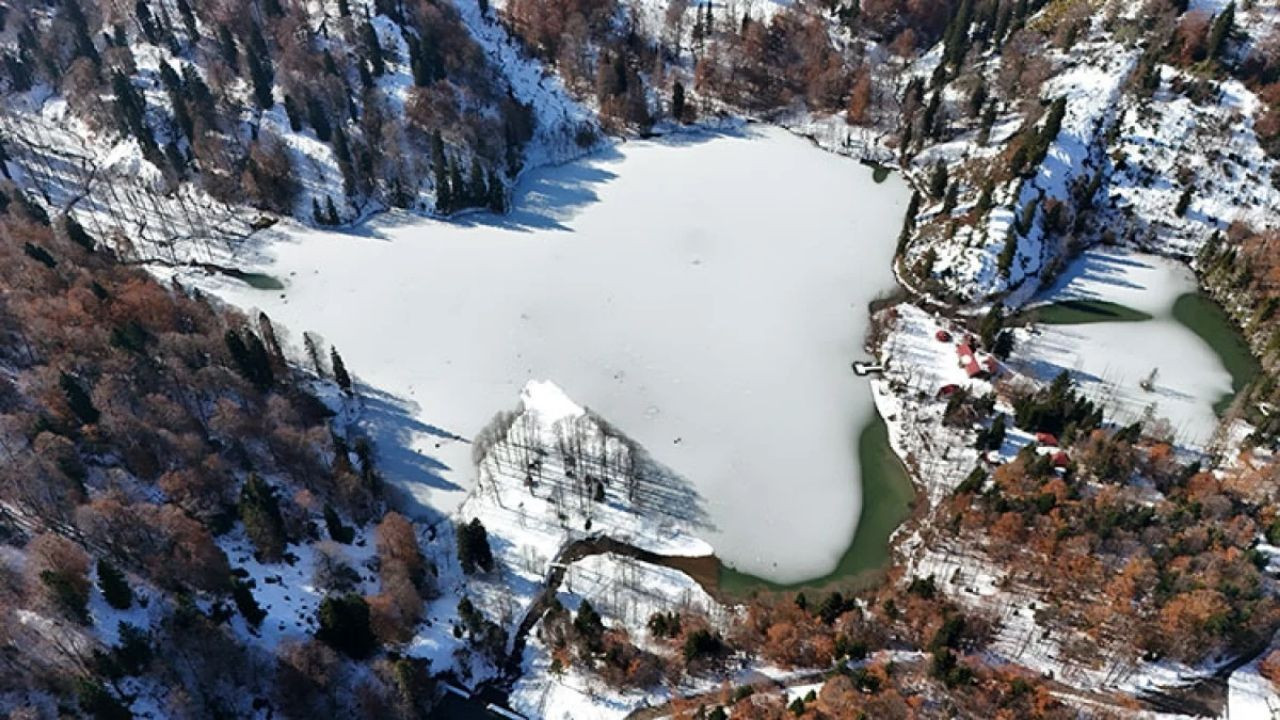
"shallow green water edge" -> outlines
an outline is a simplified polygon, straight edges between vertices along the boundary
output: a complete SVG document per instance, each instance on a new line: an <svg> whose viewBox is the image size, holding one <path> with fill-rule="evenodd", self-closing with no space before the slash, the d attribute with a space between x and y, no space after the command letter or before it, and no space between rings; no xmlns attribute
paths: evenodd
<svg viewBox="0 0 1280 720"><path fill-rule="evenodd" d="M1151 315L1113 302L1097 300L1065 300L1033 309L1021 314L1019 319L1029 322L1051 325L1073 325L1106 322L1141 322L1155 319Z"/></svg>
<svg viewBox="0 0 1280 720"><path fill-rule="evenodd" d="M915 492L909 475L890 445L887 426L877 413L872 419L859 434L857 445L861 467L862 507L854 539L834 570L825 576L794 584L779 584L721 565L718 582L719 592L731 597L745 597L755 591L784 591L840 585L853 588L868 585L890 564L890 536L910 514Z"/></svg>
<svg viewBox="0 0 1280 720"><path fill-rule="evenodd" d="M1215 403L1214 410L1220 415L1226 411L1239 393L1245 389L1261 372L1261 368L1245 340L1222 307L1206 295L1199 293L1187 293L1177 298L1172 311L1174 319L1192 331L1206 343L1220 359L1232 378L1232 391Z"/></svg>

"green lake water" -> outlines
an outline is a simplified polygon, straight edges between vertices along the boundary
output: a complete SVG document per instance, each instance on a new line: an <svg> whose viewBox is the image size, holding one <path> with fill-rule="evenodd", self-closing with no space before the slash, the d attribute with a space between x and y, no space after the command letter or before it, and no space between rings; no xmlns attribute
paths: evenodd
<svg viewBox="0 0 1280 720"><path fill-rule="evenodd" d="M719 575L719 590L726 595L742 597L758 590L776 591L864 584L888 566L890 559L890 536L910 514L915 492L910 477L890 445L887 426L877 414L858 435L857 446L861 469L862 507L854 539L834 570L825 576L796 584L781 585L722 566Z"/></svg>
<svg viewBox="0 0 1280 720"><path fill-rule="evenodd" d="M1027 312L1022 316L1027 320L1048 325L1069 325L1102 322L1139 322L1154 319L1150 315L1113 302L1092 300L1067 300L1040 307Z"/></svg>
<svg viewBox="0 0 1280 720"><path fill-rule="evenodd" d="M1256 378L1261 369L1247 343L1232 323L1224 310L1210 298L1200 293L1188 293L1179 297L1173 308L1173 318L1199 336L1217 355L1232 378L1232 392L1215 403L1214 410L1220 414L1226 411L1235 397Z"/></svg>
<svg viewBox="0 0 1280 720"><path fill-rule="evenodd" d="M268 274L262 273L238 272L232 275L255 289L264 290L280 290L285 288L285 284L277 278Z"/></svg>

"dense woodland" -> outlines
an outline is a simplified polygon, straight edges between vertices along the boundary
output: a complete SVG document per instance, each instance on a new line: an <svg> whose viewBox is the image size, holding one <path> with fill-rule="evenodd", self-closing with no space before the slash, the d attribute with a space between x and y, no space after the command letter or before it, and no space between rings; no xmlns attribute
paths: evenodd
<svg viewBox="0 0 1280 720"><path fill-rule="evenodd" d="M352 211L371 204L418 208L418 193L428 187L435 195L434 211L445 213L472 206L503 209L510 179L522 168L522 147L532 131L529 109L515 102L448 2L381 0L367 8L344 0L324 6L277 0L257 2L93 2L67 1L10 5L0 19L0 33L16 38L0 65L0 83L10 93L60 91L89 130L135 139L144 157L160 169L169 185L191 180L220 200L293 215L302 183L316 181L343 189L341 195L318 197L298 215L323 225L351 220ZM331 168L310 181L316 169L297 165L307 157L290 151L290 133L328 147L322 158ZM282 126L263 118L282 109L287 122Z"/></svg>
<svg viewBox="0 0 1280 720"><path fill-rule="evenodd" d="M82 229L17 201L8 187L0 220L0 287L0 450L0 531L7 545L24 549L25 563L0 562L0 606L36 609L47 621L33 625L9 611L3 612L0 688L46 692L92 717L126 717L121 680L144 675L163 689L175 717L242 716L253 702L272 704L287 716L358 714L369 717L415 716L433 696L424 666L390 656L377 658L370 673L352 674L343 657L365 659L382 643L402 643L417 625L423 599L433 594L432 574L408 520L385 509L369 443L344 434L282 349L288 343L267 317L243 318L122 264ZM268 655L242 644L228 626L232 616L256 627L266 615L218 539L241 532L263 562L289 562L291 544L349 542L356 526L370 530L378 548L378 591L365 597L353 592L359 573L336 558L315 581L331 594L320 609L315 640ZM162 618L155 628L121 628L121 644L103 648L90 639L90 592L100 592L113 607L157 606ZM30 705L31 717L49 717L52 705Z"/></svg>

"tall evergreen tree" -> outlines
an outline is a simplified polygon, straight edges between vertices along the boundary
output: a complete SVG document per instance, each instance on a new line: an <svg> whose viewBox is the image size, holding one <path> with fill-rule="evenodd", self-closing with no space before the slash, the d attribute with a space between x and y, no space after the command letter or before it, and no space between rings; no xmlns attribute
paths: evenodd
<svg viewBox="0 0 1280 720"><path fill-rule="evenodd" d="M108 560L100 559L97 564L98 585L106 602L115 609L124 610L129 608L133 602L133 593L124 574Z"/></svg>
<svg viewBox="0 0 1280 720"><path fill-rule="evenodd" d="M377 648L377 640L370 626L370 614L368 605L360 595L351 593L346 595L326 597L321 603L317 618L319 627L315 638L353 659L363 659L369 657Z"/></svg>
<svg viewBox="0 0 1280 720"><path fill-rule="evenodd" d="M239 503L239 514L247 535L254 544L258 554L266 562L277 562L283 555L288 540L275 489L265 482L255 473L251 473L242 488Z"/></svg>
<svg viewBox="0 0 1280 720"><path fill-rule="evenodd" d="M283 100L286 113L289 123L291 131L295 132L301 132L303 125L301 115L293 98L290 94L285 94Z"/></svg>
<svg viewBox="0 0 1280 720"><path fill-rule="evenodd" d="M488 192L483 168L478 158L473 155L469 178L467 186L468 190L468 205L477 206L485 204L488 198Z"/></svg>
<svg viewBox="0 0 1280 720"><path fill-rule="evenodd" d="M333 132L328 111L318 97L310 94L307 101L308 119L318 139L322 142L330 142L333 138Z"/></svg>
<svg viewBox="0 0 1280 720"><path fill-rule="evenodd" d="M487 531L482 522L477 518L473 518L469 523L459 524L456 531L457 551L460 564L465 573L472 574L479 570L487 572L493 568L493 557L488 538Z"/></svg>
<svg viewBox="0 0 1280 720"><path fill-rule="evenodd" d="M369 20L361 25L360 32L361 40L365 50L365 54L369 61L373 75L380 78L385 72L385 63L382 50L375 27Z"/></svg>
<svg viewBox="0 0 1280 720"><path fill-rule="evenodd" d="M436 196L436 211L446 214L452 211L453 203L449 180L448 163L444 150L443 142L439 130L432 132L431 141L431 154Z"/></svg>
<svg viewBox="0 0 1280 720"><path fill-rule="evenodd" d="M929 192L932 197L936 199L940 199L944 196L948 184L949 176L945 163L940 160L934 166L931 172L929 183Z"/></svg>
<svg viewBox="0 0 1280 720"><path fill-rule="evenodd" d="M273 89L274 73L268 47L259 27L255 22L251 27L249 46L246 49L245 55L253 88L253 97L258 107L262 109L270 109L274 104Z"/></svg>
<svg viewBox="0 0 1280 720"><path fill-rule="evenodd" d="M348 395L352 395L352 380L346 368L343 360L336 347L330 347L330 357L333 375L336 382L342 391Z"/></svg>
<svg viewBox="0 0 1280 720"><path fill-rule="evenodd" d="M327 224L334 226L338 225L342 222L331 196L326 196L325 216Z"/></svg>
<svg viewBox="0 0 1280 720"><path fill-rule="evenodd" d="M1224 51L1235 29L1235 15L1236 7L1234 2L1231 2L1214 18L1207 41L1207 49L1208 57L1215 59L1221 59Z"/></svg>
<svg viewBox="0 0 1280 720"><path fill-rule="evenodd" d="M235 72L239 74L239 51L234 37L230 29L227 25L221 25L218 29L218 45L219 53L224 63Z"/></svg>
<svg viewBox="0 0 1280 720"><path fill-rule="evenodd" d="M90 396L75 377L63 371L60 377L60 385L69 407L76 416L83 424L90 425L97 423L100 417L100 412L94 405Z"/></svg>
<svg viewBox="0 0 1280 720"><path fill-rule="evenodd" d="M94 252L96 248L96 241L82 226L71 213L64 214L64 229L69 239L89 252Z"/></svg>

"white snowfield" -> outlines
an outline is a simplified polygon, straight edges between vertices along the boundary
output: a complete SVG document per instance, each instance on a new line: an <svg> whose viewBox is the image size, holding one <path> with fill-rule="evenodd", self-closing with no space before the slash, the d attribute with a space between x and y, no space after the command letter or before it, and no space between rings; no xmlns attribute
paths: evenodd
<svg viewBox="0 0 1280 720"><path fill-rule="evenodd" d="M739 132L627 143L577 162L528 174L510 216L472 215L451 224L398 214L383 215L344 234L289 226L269 233L256 268L286 281L285 292L255 290L231 281L203 278L198 282L240 307L262 309L295 336L310 329L337 346L362 385L369 430L381 449L387 476L423 505L450 512L473 483L469 439L532 378L550 379L640 443L656 461L695 484L711 526L703 535L724 559L739 569L785 583L820 575L833 567L853 536L861 504L854 436L873 410L869 390L848 368L862 352L869 300L892 285L890 265L907 191L896 178L879 185L850 161L817 150L780 130L751 127Z"/></svg>

